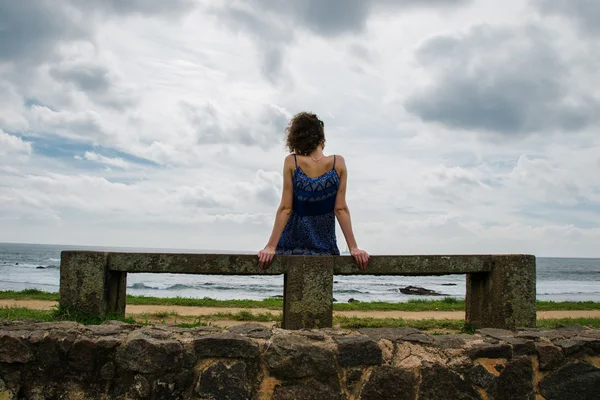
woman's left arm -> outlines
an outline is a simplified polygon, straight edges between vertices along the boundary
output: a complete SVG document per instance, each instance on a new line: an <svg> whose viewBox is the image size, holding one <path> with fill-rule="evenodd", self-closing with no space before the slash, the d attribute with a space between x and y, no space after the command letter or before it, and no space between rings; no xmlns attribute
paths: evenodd
<svg viewBox="0 0 600 400"><path fill-rule="evenodd" d="M283 189L281 201L277 210L273 229L269 241L263 250L259 251L258 255L260 268L263 269L267 268L273 259L277 245L291 214L293 199L293 181L292 183L294 161L293 160L293 155L289 155L284 161L283 176Z"/></svg>

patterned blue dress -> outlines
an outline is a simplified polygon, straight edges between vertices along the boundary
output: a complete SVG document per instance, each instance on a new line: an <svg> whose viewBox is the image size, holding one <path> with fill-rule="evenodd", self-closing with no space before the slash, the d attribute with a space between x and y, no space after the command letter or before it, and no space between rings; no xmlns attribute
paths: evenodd
<svg viewBox="0 0 600 400"><path fill-rule="evenodd" d="M335 155L332 169L320 176L312 178L306 175L297 163L296 155L294 154L296 166L293 177L293 202L292 211L276 249L276 254L297 255L340 255L337 244L335 230L335 218L334 207L340 180L335 168Z"/></svg>

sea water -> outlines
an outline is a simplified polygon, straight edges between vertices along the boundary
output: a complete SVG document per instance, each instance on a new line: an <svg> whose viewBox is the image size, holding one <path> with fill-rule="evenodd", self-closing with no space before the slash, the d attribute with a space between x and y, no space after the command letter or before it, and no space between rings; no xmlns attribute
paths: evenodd
<svg viewBox="0 0 600 400"><path fill-rule="evenodd" d="M127 294L160 297L178 297L226 299L261 299L283 295L283 276L225 276L203 275L129 273L127 277ZM56 245L22 244L0 243L0 290L20 290L33 288L49 292L59 292L60 252L64 250L129 251L146 252L233 253L245 254L249 252L166 249L151 249ZM399 289L409 285L423 287L459 299L465 296L465 275L425 276L357 276L334 276L334 297L337 302L346 302L351 298L364 301L404 302L410 299L435 297L402 294ZM568 258L545 258L537 257L537 299L542 300L567 301L600 301L600 259Z"/></svg>

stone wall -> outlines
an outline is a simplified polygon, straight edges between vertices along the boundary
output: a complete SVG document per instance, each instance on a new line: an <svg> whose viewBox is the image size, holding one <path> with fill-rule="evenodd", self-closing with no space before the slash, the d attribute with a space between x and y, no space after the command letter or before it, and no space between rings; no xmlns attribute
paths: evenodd
<svg viewBox="0 0 600 400"><path fill-rule="evenodd" d="M600 330L577 326L553 330L528 329L515 332L485 328L474 335L430 335L411 328L386 329L290 331L266 328L256 324L239 325L224 331L211 327L183 328L161 325L145 327L114 322L96 326L83 326L75 323L11 322L0 322L0 399L20 398L27 399L280 399L324 400L333 399L499 399L537 400L542 399L600 399Z"/></svg>

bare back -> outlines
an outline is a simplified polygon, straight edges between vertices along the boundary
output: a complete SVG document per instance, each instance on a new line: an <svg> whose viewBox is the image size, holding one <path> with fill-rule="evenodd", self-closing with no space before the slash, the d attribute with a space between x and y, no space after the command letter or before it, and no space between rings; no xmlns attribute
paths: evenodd
<svg viewBox="0 0 600 400"><path fill-rule="evenodd" d="M324 174L333 169L334 165L334 161L335 157L333 155L324 157L317 162L313 161L310 156L305 156L297 155L297 164L300 169L308 176L312 178L318 177ZM340 173L338 172L336 164L336 172Z"/></svg>

